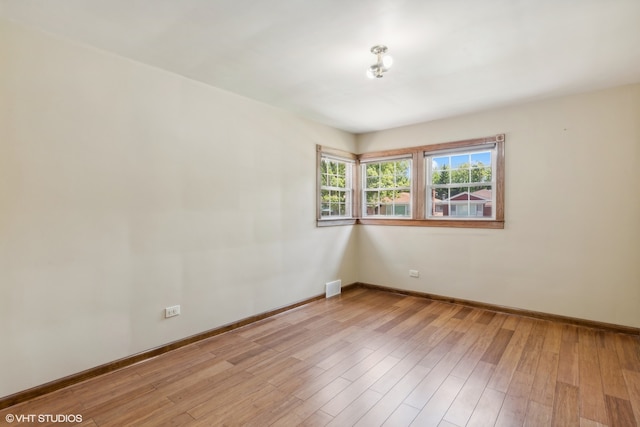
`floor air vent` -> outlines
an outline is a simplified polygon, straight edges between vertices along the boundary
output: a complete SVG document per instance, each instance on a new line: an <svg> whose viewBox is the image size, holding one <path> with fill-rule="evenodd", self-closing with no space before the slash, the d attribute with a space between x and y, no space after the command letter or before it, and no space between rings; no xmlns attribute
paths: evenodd
<svg viewBox="0 0 640 427"><path fill-rule="evenodd" d="M341 280L334 280L336 281L327 282L325 286L326 292L326 298L333 297L331 296L339 295L341 292Z"/></svg>

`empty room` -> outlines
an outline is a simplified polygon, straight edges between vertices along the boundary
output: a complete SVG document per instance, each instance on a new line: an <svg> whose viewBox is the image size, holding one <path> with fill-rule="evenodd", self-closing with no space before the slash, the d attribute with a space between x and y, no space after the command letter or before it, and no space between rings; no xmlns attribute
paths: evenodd
<svg viewBox="0 0 640 427"><path fill-rule="evenodd" d="M639 426L640 417L640 0L345 0L299 1L191 0L0 0L0 425L155 426L165 425L340 426Z"/></svg>

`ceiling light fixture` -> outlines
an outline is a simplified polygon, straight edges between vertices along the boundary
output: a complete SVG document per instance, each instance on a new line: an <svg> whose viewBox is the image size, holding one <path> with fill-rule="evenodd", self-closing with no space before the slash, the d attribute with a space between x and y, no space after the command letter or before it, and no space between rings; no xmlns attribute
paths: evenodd
<svg viewBox="0 0 640 427"><path fill-rule="evenodd" d="M366 73L369 78L382 78L384 73L389 70L393 62L393 60L391 56L387 54L388 47L381 45L376 45L371 48L371 53L377 56L377 62L373 65L368 68Z"/></svg>

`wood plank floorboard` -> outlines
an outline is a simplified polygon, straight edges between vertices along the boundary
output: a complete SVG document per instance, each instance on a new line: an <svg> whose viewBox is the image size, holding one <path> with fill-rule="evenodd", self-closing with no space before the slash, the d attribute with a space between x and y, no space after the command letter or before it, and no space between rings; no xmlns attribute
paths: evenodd
<svg viewBox="0 0 640 427"><path fill-rule="evenodd" d="M235 426L438 426L449 427L488 426L574 426L593 427L640 426L640 337L448 303L377 290L356 288L328 300L319 300L210 338L0 411L0 417L39 414L81 414L83 426Z"/></svg>

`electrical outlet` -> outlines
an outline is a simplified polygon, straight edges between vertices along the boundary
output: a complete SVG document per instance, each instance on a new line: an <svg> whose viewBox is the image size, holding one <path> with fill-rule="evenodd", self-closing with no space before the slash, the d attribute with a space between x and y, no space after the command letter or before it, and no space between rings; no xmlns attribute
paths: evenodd
<svg viewBox="0 0 640 427"><path fill-rule="evenodd" d="M177 316L180 314L180 305L175 305L177 306L173 306L165 308L165 318L167 318Z"/></svg>
<svg viewBox="0 0 640 427"><path fill-rule="evenodd" d="M409 276L411 277L418 278L419 276L419 271L417 270L409 270Z"/></svg>

